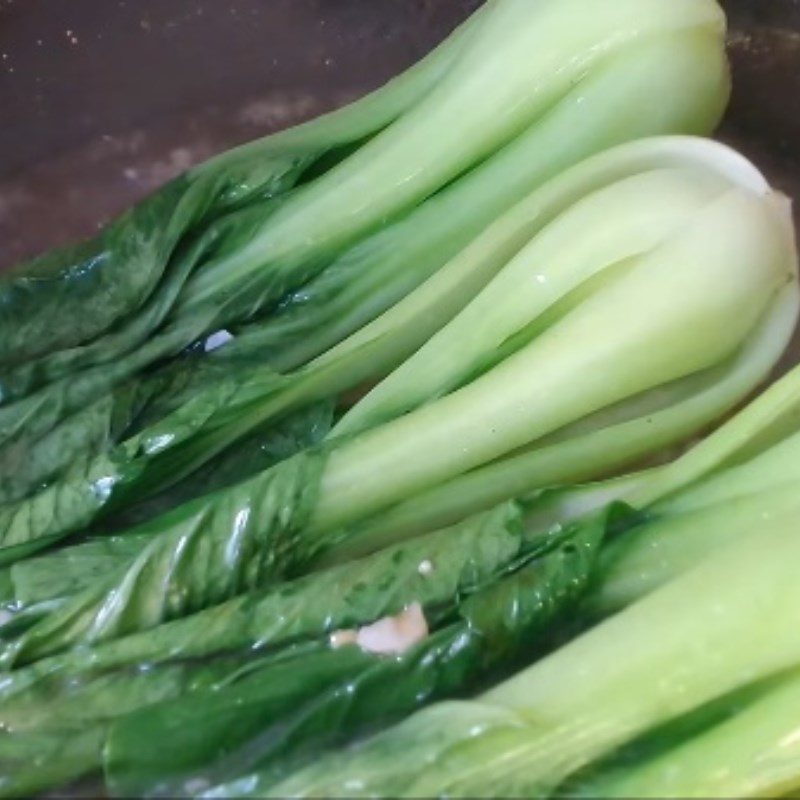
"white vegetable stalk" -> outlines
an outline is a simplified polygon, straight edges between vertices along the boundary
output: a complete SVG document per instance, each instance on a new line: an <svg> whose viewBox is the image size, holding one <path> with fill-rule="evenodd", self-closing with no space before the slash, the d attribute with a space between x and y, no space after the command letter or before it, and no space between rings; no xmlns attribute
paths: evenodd
<svg viewBox="0 0 800 800"><path fill-rule="evenodd" d="M563 193L575 178L568 173L559 189L547 188L508 213L508 219L528 221L530 240L503 266L468 306L344 418L339 433L366 432L332 450L323 479L314 525L325 528L348 523L525 447L565 447L569 439L589 441L601 431L655 418L672 407L701 396L743 366L737 360L757 340L745 381L735 382L700 413L687 409L690 426L673 417L664 423L676 441L712 419L760 381L785 347L797 316L797 259L785 201L771 192L756 170L721 145L681 139L631 145L594 160L593 169L607 177L587 192ZM563 199L561 209L537 225L547 191ZM443 283L453 278L447 268L432 280ZM504 217L486 236L487 241L509 221ZM591 184L591 168L577 185ZM487 245L480 240L470 250L474 253ZM636 162L647 152L648 167ZM390 423L378 423L409 411Z"/></svg>
<svg viewBox="0 0 800 800"><path fill-rule="evenodd" d="M581 796L602 797L653 798L678 797L685 798L734 797L739 798L788 797L800 787L800 722L796 711L800 706L800 674L794 672L760 697L747 705L730 719L642 764L600 776L581 789Z"/></svg>
<svg viewBox="0 0 800 800"><path fill-rule="evenodd" d="M706 102L699 104L698 122L716 120L727 96L726 73L718 52L725 28L724 16L714 0L512 0L494 0L465 34L469 46L458 48L451 64L448 53L433 66L443 65L446 74L419 87L411 80L412 94L419 99L406 108L398 104L399 117L371 141L282 206L265 224L262 232L234 258L206 265L189 283L183 295L183 309L190 309L219 296L221 286L239 287L251 273L270 263L294 263L317 252L347 245L358 236L416 204L514 138L553 109L577 84L630 47L685 33L689 38L706 32L718 55L711 55L708 66L713 76ZM688 89L673 87L676 95Z"/></svg>

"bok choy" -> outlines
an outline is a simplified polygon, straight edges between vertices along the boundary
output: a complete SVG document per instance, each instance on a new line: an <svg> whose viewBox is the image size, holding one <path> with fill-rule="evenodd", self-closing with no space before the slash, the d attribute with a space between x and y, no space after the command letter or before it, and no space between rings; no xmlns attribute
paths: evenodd
<svg viewBox="0 0 800 800"><path fill-rule="evenodd" d="M526 508L526 536L531 543L541 537L547 516L562 523L619 498L638 503L642 511L632 515L621 509L607 535L596 538L603 546L599 568L592 577L595 587L584 607L590 610L592 619L632 604L658 588L747 537L757 540L795 519L800 507L797 491L798 413L800 406L800 370L796 369L702 442L671 464L600 484L569 488L531 501ZM669 748L641 766L642 747L635 742L631 745L633 762L600 770L599 775L579 784L581 796L652 796L661 787L698 787L697 792L717 780L714 764L731 763L720 746L714 752L704 748L705 741L727 743L743 753L754 747L768 759L763 769L750 767L760 781L793 780L798 772L775 744L773 730L787 730L787 717L777 712L780 687L773 702L771 694L757 694L752 713L748 710L753 690L747 688L745 697L722 698L724 707L742 708L743 722L732 721L698 739L696 757L694 739L679 747L674 758ZM269 794L277 775L274 767L226 785L216 793ZM750 786L741 767L730 774L740 787ZM744 735L744 720L752 719L764 722ZM707 753L715 754L715 763L706 767L701 758ZM674 765L686 765L687 773L671 771ZM591 515L583 525L598 525ZM551 529L549 536L561 530L561 523ZM680 741L673 732L668 742ZM709 716L700 706L701 719ZM534 751L533 759L546 757ZM524 793L538 794L536 787ZM791 695L791 680L785 689Z"/></svg>
<svg viewBox="0 0 800 800"><path fill-rule="evenodd" d="M4 547L0 549L0 558L8 562L58 540L107 512L127 506L185 476L189 487L204 486L196 468L244 434L268 426L257 445L271 433L276 421L296 407L325 398L391 366L437 330L514 257L518 255L531 238L581 198L641 172L685 168L725 180L743 181L766 191L764 181L737 156L719 146L697 140L650 140L613 150L585 162L540 189L497 222L443 270L391 310L303 370L278 379L270 370L233 376L195 394L182 406L146 427L111 452L72 466L69 474L30 497L0 507ZM713 372L674 387L676 399L688 401L678 408L650 418L647 440L637 435L637 423L614 429L614 464L602 464L591 452L609 452L610 433L601 441L586 439L587 449L575 453L558 445L554 453L565 465L551 469L551 481L593 476L597 470L618 466L647 452L650 441L654 450L704 426L764 377L782 348L793 311L788 297L782 313L774 313L739 355ZM638 209L630 227L640 236L659 236L659 225L667 226L681 215L681 196L674 194L671 207L658 219L659 209ZM549 478L536 475L536 465L527 460L524 474L517 470L516 487ZM481 507L486 508L514 494L504 488ZM484 487L497 486L497 480L482 476L478 479ZM585 466L581 475L573 475L576 464ZM240 455L219 457L241 463ZM703 189L686 188L687 204L691 192ZM439 519L440 526L456 519ZM574 228L586 220L573 219ZM382 524L393 525L390 515ZM303 428L296 435L302 442ZM283 423L274 432L281 435Z"/></svg>
<svg viewBox="0 0 800 800"><path fill-rule="evenodd" d="M799 601L794 567L800 551L794 515L774 519L759 536L741 539L511 679L471 701L443 703L429 707L347 753L328 757L281 782L256 790L261 796L548 796L564 779L641 733L760 680L800 665L800 637L797 632L796 615ZM242 794L247 785L244 781L226 789Z"/></svg>
<svg viewBox="0 0 800 800"><path fill-rule="evenodd" d="M108 785L122 795L165 788L171 793L231 778L248 769L269 767L272 775L285 774L293 764L326 747L352 739L407 714L420 705L463 691L468 686L499 673L541 649L550 626L564 617L584 591L603 532L602 522L572 532L542 556L519 560L516 570L460 600L456 614L436 614L442 618L435 631L414 647L394 658L373 658L371 664L339 680L321 693L304 692L306 700L298 706L274 680L260 676L228 692L196 694L120 717L112 724L104 753ZM161 742L160 747L146 748L144 741ZM315 659L302 662L314 672Z"/></svg>
<svg viewBox="0 0 800 800"><path fill-rule="evenodd" d="M36 795L81 780L103 780L107 795L222 797L766 795L800 787L796 724L788 707L799 695L800 367L739 409L770 376L790 340L800 313L797 248L789 202L739 153L706 138L722 115L729 91L724 15L714 0L489 0L426 59L370 96L319 119L223 154L179 177L83 244L44 255L0 278L0 796Z"/></svg>
<svg viewBox="0 0 800 800"><path fill-rule="evenodd" d="M16 767L17 784L46 788L62 774L62 761L54 755L59 736L69 741L72 730L93 727L108 736L104 751L110 784L126 793L152 790L165 783L176 792L176 779L196 781L198 773L234 776L246 766L266 765L285 771L301 754L353 736L375 722L374 692L383 693L389 680L395 693L380 713L387 722L430 700L461 690L466 683L513 664L518 656L536 647L548 626L582 595L603 534L603 522L545 539L522 536L520 507L510 503L457 528L426 536L355 563L315 575L234 604L230 603L160 628L158 637L140 635L50 659L14 673L3 686L2 720L8 744L20 753L32 737L47 734L51 743L49 763L28 771ZM363 625L415 603L424 610L429 637L396 658L334 643L342 626ZM100 768L97 752L78 761L65 740L63 751L79 774ZM142 746L142 726L160 746L159 754ZM239 720L235 736L230 729L231 713ZM169 749L158 730L169 728ZM147 671L131 671L132 665L149 663ZM261 731L266 723L275 731L269 736ZM6 763L0 742L0 765Z"/></svg>
<svg viewBox="0 0 800 800"><path fill-rule="evenodd" d="M593 617L631 604L742 536L759 536L770 521L798 513L796 455L800 372L796 369L685 455L669 465L600 484L557 492L556 503L533 500L524 509L507 505L453 529L423 536L360 560L228 602L146 632L46 659L5 679L1 723L25 741L30 728L58 740L49 722L55 709L60 725L94 723L106 729L106 771L113 786L123 794L208 784L253 768L264 770L252 785L263 787L320 749L356 736L361 724L382 724L420 704L458 691L481 675L487 656L495 667L511 664L515 650L506 636L531 637L524 650L539 646L549 620L581 598L601 544L605 545L587 605ZM325 647L292 647L293 642L395 613L411 601L420 602L435 633L398 660L330 654ZM646 514L617 515L608 543L602 518L543 533L542 522L549 504L560 522L619 498L638 502ZM37 768L40 782L60 774L60 760L51 756L49 770ZM223 658L218 665L191 667L197 658ZM145 662L152 668L132 679L130 667ZM455 604L470 625L451 622ZM85 760L85 769L100 769L97 753ZM602 781L622 780L617 769ZM374 691L385 699L376 711ZM289 692L287 673L298 678ZM232 734L231 714L240 722ZM73 749L62 750L75 762ZM159 743L150 750L141 742Z"/></svg>
<svg viewBox="0 0 800 800"><path fill-rule="evenodd" d="M587 156L624 141L659 133L709 133L720 117L728 92L721 12L712 0L635 0L539 2L533 15L528 0L494 0L421 64L377 93L333 115L234 151L188 172L84 246L48 255L0 280L2 348L0 364L0 545L4 548L84 527L108 508L123 509L183 478L252 431L307 403L330 397L390 371L450 319L482 284L466 285L419 327L408 324L357 354L358 335L343 352L286 381L271 372L295 370L367 324L437 272L492 221L548 179ZM171 391L189 403L161 423L162 395ZM235 333L234 341L206 355L203 347L223 325ZM185 380L201 394L174 388ZM460 135L448 134L457 118ZM154 373L150 366L173 358Z"/></svg>
<svg viewBox="0 0 800 800"><path fill-rule="evenodd" d="M559 215L542 226L450 323L352 409L339 423L338 434L320 449L305 452L239 484L181 506L137 530L151 538L140 554L116 575L79 594L3 648L6 664L23 663L74 644L100 641L152 627L309 568L309 562L348 539L347 525L529 446L533 459L551 446L597 454L596 471L619 464L612 447L597 448L596 440L632 427L640 440L653 418L664 422L667 442L683 439L732 405L763 376L784 349L797 315L797 264L787 207L751 166L720 145L704 144L699 159L692 139L629 146L669 154L670 167L636 169L569 203ZM557 459L540 473L540 487L565 478ZM730 369L742 377L742 358L747 358L749 379L717 383ZM537 214L538 201L513 208L511 215ZM598 157L616 163L620 152Z"/></svg>

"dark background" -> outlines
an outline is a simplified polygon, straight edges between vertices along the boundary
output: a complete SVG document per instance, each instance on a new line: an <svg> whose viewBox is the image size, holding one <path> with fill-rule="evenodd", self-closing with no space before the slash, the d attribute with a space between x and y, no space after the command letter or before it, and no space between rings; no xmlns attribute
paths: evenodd
<svg viewBox="0 0 800 800"><path fill-rule="evenodd" d="M479 4L480 0L0 0L0 267L53 246L91 233L105 220L182 169L229 146L287 126L345 102L377 86L425 53ZM755 156L778 183L791 191L795 185L795 158L800 140L800 0L728 0L736 96L722 135Z"/></svg>

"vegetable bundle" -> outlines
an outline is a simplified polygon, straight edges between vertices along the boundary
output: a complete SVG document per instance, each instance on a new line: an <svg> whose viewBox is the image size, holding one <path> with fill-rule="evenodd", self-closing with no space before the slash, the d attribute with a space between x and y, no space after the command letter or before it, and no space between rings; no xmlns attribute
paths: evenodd
<svg viewBox="0 0 800 800"><path fill-rule="evenodd" d="M258 448L288 414L387 374L464 306L490 274L490 263L414 319L357 332L438 271L492 221L548 179L593 153L637 137L666 133L708 133L720 118L728 93L722 15L712 0L635 0L541 2L533 14L528 0L494 0L420 64L376 93L332 115L233 151L191 170L115 222L95 240L18 267L0 280L0 559L8 563L67 532L79 531L102 516L104 528L141 518L258 471ZM231 468L239 448L247 448L257 466ZM500 263L513 253L514 241L492 256ZM325 353L352 333L356 335L333 353Z"/></svg>
<svg viewBox="0 0 800 800"><path fill-rule="evenodd" d="M784 703L796 697L800 657L792 563L797 554L800 372L791 373L681 456L668 455L740 405L770 374L791 338L800 310L797 255L789 204L747 160L723 145L684 134L711 132L728 98L723 16L713 0L491 0L431 55L384 88L339 112L222 155L177 179L88 242L16 268L0 282L0 592L7 616L0 630L0 795L32 794L102 774L111 795L231 796L759 794L800 787L800 768Z"/></svg>
<svg viewBox="0 0 800 800"><path fill-rule="evenodd" d="M722 552L477 700L433 706L378 737L346 759L325 760L268 791L275 796L434 796L445 793L451 796L539 796L551 794L562 780L637 734L797 665L800 654L796 623L797 593L794 566L800 544L792 523L784 524Z"/></svg>
<svg viewBox="0 0 800 800"><path fill-rule="evenodd" d="M564 490L573 499L621 497L645 509L644 516L621 511L547 531L540 522L543 499L521 506L505 506L451 529L424 536L364 558L164 626L158 636L142 634L46 660L8 676L3 689L3 725L12 732L9 747L29 729L44 726L51 741L63 740L60 749L48 751L47 767L17 768L15 789L105 765L108 782L123 795L142 792L194 793L227 776L258 766L261 772L211 790L212 796L284 793L343 794L336 766L325 762L282 786L285 773L336 741L346 741L425 702L460 692L490 670L535 653L548 626L576 607L593 573L595 578L577 619L590 620L628 606L635 607L659 586L677 585L661 613L680 629L664 645L663 625L648 616L631 628L629 643L617 631L600 638L601 625L590 636L607 643L574 656L579 679L591 670L590 690L605 674L620 685L629 707L645 713L654 674L661 680L667 664L684 664L693 680L699 667L683 654L687 647L702 666L707 658L700 635L683 639L687 603L706 609L698 585L712 598L710 617L696 623L704 635L749 642L740 629L717 632L715 603L728 602L703 570L688 592L681 576L746 540L778 537L791 543L798 506L797 472L800 371L796 371L673 464L606 484ZM535 736L524 756L524 767L545 770L522 783L503 784L502 794L545 794L565 777L637 733L687 713L680 705L661 704L666 696L682 700L683 686L666 684L653 712L634 730L627 728L617 693L582 703L619 727L583 748L575 732L583 706L570 700L578 684L564 682L567 728L545 733L556 742L577 740L577 749L563 767ZM765 719L762 726L734 744L770 754L777 733L792 723L779 711L784 684L765 667L764 680L743 666L744 684L728 690L720 664L737 668L727 651L707 665L723 707L706 711L707 697L691 699L689 709L701 719L678 720L683 728L712 738L743 726L733 712ZM313 635L398 611L413 598L422 604L433 634L396 659L376 657L351 646L334 649ZM376 743L340 767L351 794L366 757L370 757L368 794L417 794L402 784L416 774L397 763L397 753L406 751L392 731L383 735L391 764L372 760ZM603 796L630 781L647 781L649 766L631 768L623 761L582 779L574 791ZM630 655L651 646L674 647L675 653L658 652L645 664L641 696L617 658L619 641ZM730 793L777 780L767 768L741 776ZM777 568L792 569L782 549L762 568L774 580ZM783 585L764 578L765 601L784 602ZM690 775L702 787L718 773L699 764ZM800 781L800 765L788 760L778 778ZM77 756L72 725L81 731L93 746ZM741 577L723 582L747 606ZM560 674L570 646L554 655L553 675ZM137 663L162 664L133 678L129 667ZM496 781L481 749L470 757ZM542 691L545 698L562 692L556 676ZM729 615L740 627L751 624L736 605ZM426 755L431 733L414 727ZM453 724L455 736L475 737L474 729ZM741 558L740 571L750 569L754 545ZM487 791L479 781L464 786L465 794ZM430 767L433 781L443 780L439 761ZM217 660L192 666L194 658L217 654ZM780 633L773 644L790 646L793 640ZM672 758L663 745L653 758ZM68 731L52 730L54 719ZM520 744L514 737L500 747Z"/></svg>
<svg viewBox="0 0 800 800"><path fill-rule="evenodd" d="M314 744L321 748L376 724L372 702L354 705L348 687L364 685L362 699L383 693L386 681L405 688L385 710L385 722L428 700L450 695L530 650L513 644L573 606L595 563L605 524L594 521L543 536L535 523L546 502L494 512L386 549L383 532L368 548L363 528L355 534L341 523L438 483L452 493L448 478L482 469L538 459L578 476L610 468L653 447L640 434L645 424L674 441L713 419L762 379L782 350L797 316L795 257L784 207L747 163L720 145L672 138L627 145L581 165L514 208L497 229L529 216L542 200L593 178L597 187L544 225L440 333L340 419L339 427L357 426L360 414L377 414L384 390L402 375L437 376L418 408L418 384L405 378L396 392L408 413L333 438L319 450L304 452L241 484L193 502L115 539L132 545L105 556L121 570L111 579L84 574L58 598L42 594L46 573L100 543L83 544L14 565L11 581L27 582L35 602L5 626L3 657L14 669L3 686L9 793L29 790L106 766L111 783L124 792L207 786L253 767L269 766L269 782L277 781ZM411 602L421 602L432 636L391 667L378 659L330 649L325 633L397 612ZM567 490L578 496L620 497L641 506L681 485L671 465L604 486ZM205 730L192 714L219 720L193 743L170 731L176 749L148 753L134 744L185 718L188 731ZM471 349L461 346L478 313L508 297L508 283L521 287ZM628 428L640 433L593 467L574 453L597 454L596 437ZM600 335L576 349L574 332L619 316L624 308L631 327L617 322L613 348ZM537 272L529 297L520 278L546 247L557 248L559 270ZM319 551L341 564L285 584L280 577L306 571ZM251 711L239 739L228 732L230 715L243 704ZM32 749L47 753L48 768L22 769L18 760ZM591 238L587 220L611 207L619 209ZM348 563L347 544L353 535L370 555ZM553 470L538 481L525 471L529 492L563 477ZM494 483L491 491L519 494L512 469L510 483ZM463 448L431 447L437 436L457 438ZM129 670L142 662L157 666L133 680ZM584 358L589 358L606 380L587 377ZM705 466L703 444L685 458ZM540 446L544 423L560 435ZM472 512L475 498L462 494L462 516ZM566 388L583 384L580 396L566 403ZM703 324L707 333L701 343L686 334ZM535 303L543 284L556 296ZM304 676L290 692L286 675ZM652 358L666 344L674 345L667 357ZM465 382L449 376L461 370L473 377Z"/></svg>
<svg viewBox="0 0 800 800"><path fill-rule="evenodd" d="M729 408L765 376L785 346L797 316L796 260L785 206L750 166L721 146L681 140L654 140L608 152L543 189L560 197L577 175L614 175L586 195L570 195L561 214L539 228L453 320L343 416L326 445L308 450L242 482L184 505L133 530L144 546L106 579L96 581L58 604L2 648L5 665L21 664L77 644L98 642L159 625L308 569L321 555L331 562L354 536L364 552L385 544L385 530L371 538L346 526L527 447L525 458L541 465L538 480L526 472L527 490L602 472L654 448L645 431L661 436L661 444L682 439ZM498 226L538 219L542 196L537 192L499 221ZM473 244L479 254L496 235L493 227ZM474 249L446 268L471 267Z"/></svg>

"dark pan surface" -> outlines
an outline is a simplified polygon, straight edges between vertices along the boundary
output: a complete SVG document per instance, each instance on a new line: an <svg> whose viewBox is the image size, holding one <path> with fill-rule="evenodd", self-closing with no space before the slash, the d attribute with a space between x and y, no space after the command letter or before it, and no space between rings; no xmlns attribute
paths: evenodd
<svg viewBox="0 0 800 800"><path fill-rule="evenodd" d="M69 0L0 0L0 269L51 247L92 234L103 222L180 171L228 147L296 123L344 103L377 86L423 55L478 5L481 0ZM734 99L720 135L754 158L779 188L800 199L800 0L725 0L730 19L730 49L734 72Z"/></svg>
<svg viewBox="0 0 800 800"><path fill-rule="evenodd" d="M278 130L347 102L381 84L425 53L480 3L476 0L68 0L0 0L0 268L57 244L90 234L104 221L188 166L232 145Z"/></svg>

